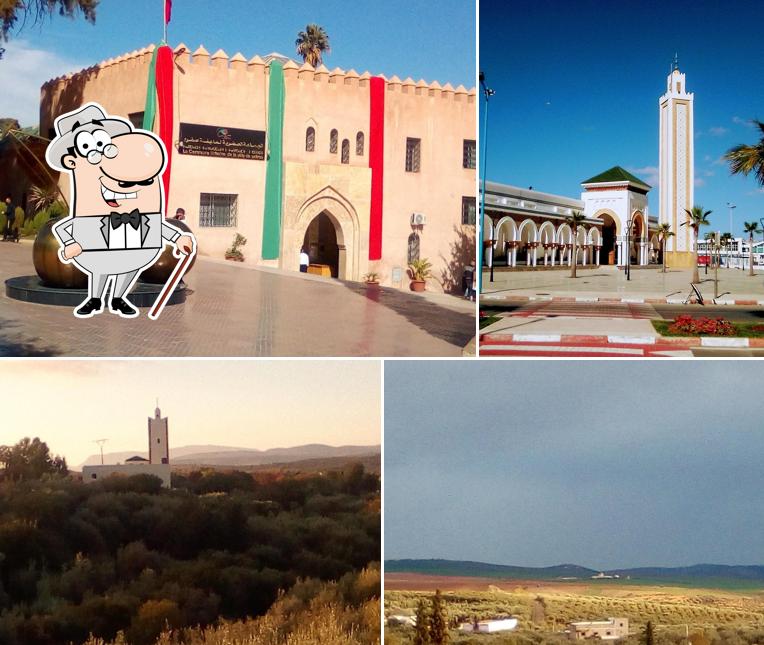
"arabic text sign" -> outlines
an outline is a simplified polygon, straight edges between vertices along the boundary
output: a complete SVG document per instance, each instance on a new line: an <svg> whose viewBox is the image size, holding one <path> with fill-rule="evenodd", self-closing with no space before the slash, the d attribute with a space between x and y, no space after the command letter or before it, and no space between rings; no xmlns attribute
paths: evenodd
<svg viewBox="0 0 764 645"><path fill-rule="evenodd" d="M265 131L254 130L185 123L180 122L178 151L182 154L242 159L265 160Z"/></svg>

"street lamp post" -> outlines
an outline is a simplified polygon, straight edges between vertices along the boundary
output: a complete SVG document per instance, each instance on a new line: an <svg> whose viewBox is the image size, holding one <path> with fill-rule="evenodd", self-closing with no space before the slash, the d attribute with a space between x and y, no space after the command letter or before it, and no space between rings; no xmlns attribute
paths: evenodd
<svg viewBox="0 0 764 645"><path fill-rule="evenodd" d="M732 212L737 206L727 201L727 205L729 214L729 232L731 237L733 235L732 230L732 218L733 214ZM726 265L728 269L731 265L730 263L731 257L731 241L729 250L728 248L727 262Z"/></svg>
<svg viewBox="0 0 764 645"><path fill-rule="evenodd" d="M485 220L486 169L487 149L487 129L488 107L490 97L494 95L495 91L486 86L484 73L481 71L479 75L479 80L485 99L483 134L483 150L480 161L483 175L482 184L480 218L478 252L477 272L478 282L478 295L482 292L483 243ZM490 279L493 283L493 249L492 247L491 258L491 274ZM493 244L493 226L491 232L491 244Z"/></svg>
<svg viewBox="0 0 764 645"><path fill-rule="evenodd" d="M625 253L626 257L625 259L626 263L625 267L626 277L627 281L630 281L630 256L631 250L630 245L631 229L633 225L634 221L633 217L627 220L626 241L626 251Z"/></svg>

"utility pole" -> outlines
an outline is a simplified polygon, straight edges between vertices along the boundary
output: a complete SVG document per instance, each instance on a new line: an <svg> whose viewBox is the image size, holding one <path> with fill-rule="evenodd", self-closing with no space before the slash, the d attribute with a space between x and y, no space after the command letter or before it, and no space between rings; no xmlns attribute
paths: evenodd
<svg viewBox="0 0 764 645"><path fill-rule="evenodd" d="M107 437L93 441L98 444L99 444L100 449L101 465L104 465L104 461L103 448L104 443L108 441Z"/></svg>

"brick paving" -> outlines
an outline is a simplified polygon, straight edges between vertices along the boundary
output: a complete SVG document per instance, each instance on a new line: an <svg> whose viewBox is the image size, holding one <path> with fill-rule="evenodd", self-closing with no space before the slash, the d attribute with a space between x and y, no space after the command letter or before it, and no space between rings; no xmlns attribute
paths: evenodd
<svg viewBox="0 0 764 645"><path fill-rule="evenodd" d="M452 297L432 295L425 297L385 288L377 292L367 291L364 285L239 266L200 257L186 281L191 292L185 304L166 307L158 321L148 320L145 308L137 319L123 319L107 312L86 320L75 319L70 308L26 303L7 298L3 281L13 276L34 275L30 243L0 245L0 356L320 356L461 356L463 349L475 335L475 305Z"/></svg>

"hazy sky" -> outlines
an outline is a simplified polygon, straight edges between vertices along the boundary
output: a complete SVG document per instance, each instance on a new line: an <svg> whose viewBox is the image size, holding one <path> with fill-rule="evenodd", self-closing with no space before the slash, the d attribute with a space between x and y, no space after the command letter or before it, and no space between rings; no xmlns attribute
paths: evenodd
<svg viewBox="0 0 764 645"><path fill-rule="evenodd" d="M692 0L607 0L513 0L509 2L487 0L480 3L480 66L495 93L488 112L487 179L578 198L581 192L581 182L619 164L653 186L649 194L650 213L658 217L659 114L658 99L666 90L666 81L675 52L678 56L680 70L686 74L687 89L694 94L695 202L712 211L712 229L729 230L728 202L734 203L733 232L741 235L744 221L758 221L764 210L764 190L752 177L730 176L728 164L719 158L736 144L759 142L750 119L764 120L764 85L761 81L764 51L760 45L760 27L764 18L764 4L759 0L731 0L707 2Z"/></svg>
<svg viewBox="0 0 764 645"><path fill-rule="evenodd" d="M153 415L157 396L163 416L169 416L170 447L211 444L259 449L294 446L308 443L369 445L380 444L380 366L378 361L121 361L117 360L57 361L8 360L0 362L0 398L13 404L0 406L0 445L14 443L25 436L37 436L46 441L53 452L64 455L72 467L99 451L94 439L108 438L104 451L146 450L146 418Z"/></svg>
<svg viewBox="0 0 764 645"><path fill-rule="evenodd" d="M724 361L580 361L442 362L388 362L385 368L385 558L448 558L533 566L573 563L598 568L705 563L764 564L764 486L761 479L764 436L761 411L763 366L760 362Z"/></svg>

